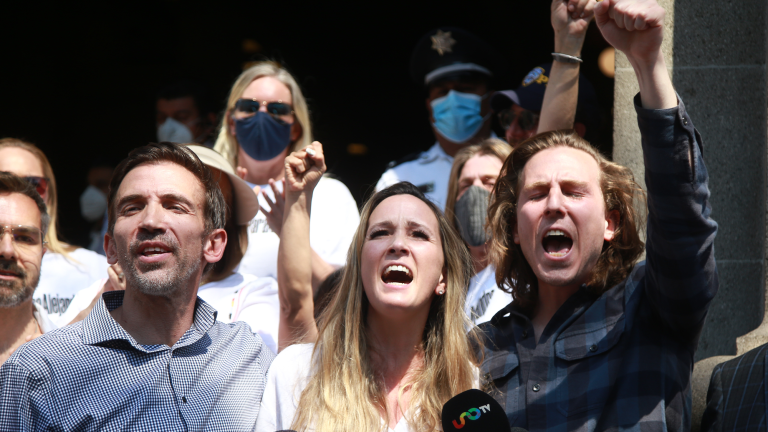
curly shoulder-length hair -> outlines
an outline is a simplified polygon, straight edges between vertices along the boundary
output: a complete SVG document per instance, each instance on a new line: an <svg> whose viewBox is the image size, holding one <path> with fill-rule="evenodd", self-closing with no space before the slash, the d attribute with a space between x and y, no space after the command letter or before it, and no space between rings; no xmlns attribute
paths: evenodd
<svg viewBox="0 0 768 432"><path fill-rule="evenodd" d="M566 147L584 151L596 160L600 170L599 180L606 212L618 211L619 221L613 240L604 242L602 251L587 283L588 288L595 294L600 294L626 278L644 250L644 244L639 231L644 226L645 212L645 193L636 182L630 169L610 161L586 141L571 130L559 130L539 134L521 143L505 162L494 188L488 218L492 235L489 251L491 261L496 267L496 278L498 286L511 293L517 305L524 309L534 308L538 299L538 279L524 256L520 245L514 243L514 229L517 225L519 193L522 187L524 167L538 152L557 147Z"/></svg>

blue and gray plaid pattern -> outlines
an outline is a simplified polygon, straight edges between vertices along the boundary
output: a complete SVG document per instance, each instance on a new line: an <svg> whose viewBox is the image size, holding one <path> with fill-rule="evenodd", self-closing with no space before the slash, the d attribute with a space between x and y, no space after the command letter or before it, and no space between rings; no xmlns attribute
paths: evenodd
<svg viewBox="0 0 768 432"><path fill-rule="evenodd" d="M743 355L716 366L712 374L707 397L707 406L702 421L701 432L756 432L768 430L768 413L766 404L768 389L768 370L766 366L766 357L768 357L768 345L763 345L750 351Z"/></svg>
<svg viewBox="0 0 768 432"><path fill-rule="evenodd" d="M274 355L244 323L224 324L216 321L216 311L198 297L193 325L173 347L162 345L139 345L108 313L122 304L124 292L108 292L84 321L46 334L22 346L0 369L0 431L103 431L110 430L154 431L250 431L254 427L266 381L266 373Z"/></svg>
<svg viewBox="0 0 768 432"><path fill-rule="evenodd" d="M495 315L489 323L481 326L487 337L482 369L485 379L496 385L495 397L505 408L511 425L537 431L686 431L690 429L691 396L690 384L694 355L708 307L717 290L718 282L714 254L714 240L718 225L710 218L708 176L702 157L702 142L681 101L678 107L664 110L646 110L639 106L639 95L635 100L645 160L649 210L647 232L646 261L637 264L626 280L599 296L591 295L584 287L563 304L545 329L537 346L531 320L512 303Z"/></svg>

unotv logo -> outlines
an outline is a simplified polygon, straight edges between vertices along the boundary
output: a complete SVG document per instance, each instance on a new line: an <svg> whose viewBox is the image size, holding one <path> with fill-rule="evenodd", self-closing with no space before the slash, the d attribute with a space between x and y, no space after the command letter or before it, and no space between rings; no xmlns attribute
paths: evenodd
<svg viewBox="0 0 768 432"><path fill-rule="evenodd" d="M460 429L465 426L465 422L464 418L466 417L470 420L477 420L481 415L481 413L485 413L490 411L490 404L486 404L477 408L471 408L459 416L460 423L457 423L456 420L451 421L456 429Z"/></svg>

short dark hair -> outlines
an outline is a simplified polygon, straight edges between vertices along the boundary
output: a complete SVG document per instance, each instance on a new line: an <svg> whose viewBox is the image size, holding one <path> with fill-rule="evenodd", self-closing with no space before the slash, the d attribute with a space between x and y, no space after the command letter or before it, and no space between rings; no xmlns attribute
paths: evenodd
<svg viewBox="0 0 768 432"><path fill-rule="evenodd" d="M40 226L41 224L42 237L45 238L50 222L50 218L47 212L47 208L45 203L34 187L30 183L18 176L10 172L0 171L0 194L18 193L28 197L34 201L41 215Z"/></svg>
<svg viewBox="0 0 768 432"><path fill-rule="evenodd" d="M192 98L201 116L214 112L214 110L209 100L209 93L207 89L202 83L191 80L183 80L171 84L164 87L158 91L156 99L164 99L169 100L190 97Z"/></svg>
<svg viewBox="0 0 768 432"><path fill-rule="evenodd" d="M108 234L113 235L115 223L115 199L117 191L126 175L135 168L144 164L157 164L161 162L171 162L181 166L191 172L201 183L205 191L204 215L205 230L207 234L216 229L223 229L225 225L227 208L221 190L206 165L190 150L185 146L167 142L151 143L147 145L133 150L116 168L110 183L108 199Z"/></svg>

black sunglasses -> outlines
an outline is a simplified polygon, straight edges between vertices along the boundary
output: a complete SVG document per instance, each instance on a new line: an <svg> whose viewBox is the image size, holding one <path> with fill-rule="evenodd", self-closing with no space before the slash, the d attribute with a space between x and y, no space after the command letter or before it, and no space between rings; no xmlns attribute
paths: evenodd
<svg viewBox="0 0 768 432"><path fill-rule="evenodd" d="M248 114L254 114L259 111L259 110L262 105L266 106L268 113L274 116L285 116L293 113L292 107L291 105L280 101L274 102L260 101L249 99L239 99L235 105L236 110Z"/></svg>
<svg viewBox="0 0 768 432"><path fill-rule="evenodd" d="M524 130L528 131L536 127L538 123L540 115L527 110L523 110L518 114L510 108L499 112L498 117L500 125L505 131L509 129L517 117L519 127Z"/></svg>

